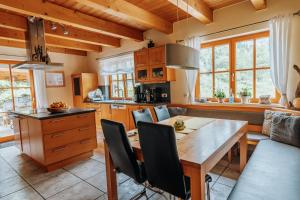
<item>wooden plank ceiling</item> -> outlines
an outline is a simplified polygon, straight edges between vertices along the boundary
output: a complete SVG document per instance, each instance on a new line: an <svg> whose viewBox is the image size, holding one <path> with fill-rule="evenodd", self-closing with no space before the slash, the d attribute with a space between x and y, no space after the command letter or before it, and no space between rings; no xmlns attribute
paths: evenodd
<svg viewBox="0 0 300 200"><path fill-rule="evenodd" d="M92 51L101 52L101 46L120 47L120 39L130 39L138 41L143 41L143 32L149 29L155 29L164 33L169 34L173 32L173 23L188 17L193 17L205 24L213 22L213 10L218 9L244 1L248 1L252 3L254 8L257 10L266 8L266 0L26 0L28 1L20 0L0 0L0 33L1 45L15 44L15 46L24 46L20 44L16 45L17 42L24 42L25 38L24 35L27 29L26 16L33 16L40 17L46 20L45 27L47 46L51 47L53 51L69 53L76 49L75 54L86 55L86 51ZM70 34L64 34L63 30L60 26L54 31L50 28L53 22L57 24L63 24Z"/></svg>

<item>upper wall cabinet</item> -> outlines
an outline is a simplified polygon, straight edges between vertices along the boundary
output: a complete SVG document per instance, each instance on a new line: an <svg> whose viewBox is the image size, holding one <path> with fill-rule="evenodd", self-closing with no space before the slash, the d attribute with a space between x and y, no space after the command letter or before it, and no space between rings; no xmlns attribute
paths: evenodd
<svg viewBox="0 0 300 200"><path fill-rule="evenodd" d="M140 50L139 50L135 52L134 53L134 59L135 67L144 67L148 66L148 49L142 49Z"/></svg>
<svg viewBox="0 0 300 200"><path fill-rule="evenodd" d="M146 48L139 50L134 53L135 69L135 76L136 82L145 83L155 83L171 81L175 81L175 69L166 68L165 59L165 47L164 45L162 46L156 47L148 49Z"/></svg>

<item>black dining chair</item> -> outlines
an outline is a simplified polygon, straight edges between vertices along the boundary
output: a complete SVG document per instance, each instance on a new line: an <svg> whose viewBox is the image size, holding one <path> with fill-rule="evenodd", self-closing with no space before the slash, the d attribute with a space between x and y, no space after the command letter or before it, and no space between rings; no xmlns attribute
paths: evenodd
<svg viewBox="0 0 300 200"><path fill-rule="evenodd" d="M142 163L138 162L136 158L132 148L130 144L123 124L105 119L101 119L101 123L105 140L107 144L113 163L115 170L119 173L123 173L128 176L132 178L139 184L143 184L146 180L146 176L144 168ZM146 187L131 199L135 199L144 196L148 199L146 192Z"/></svg>
<svg viewBox="0 0 300 200"><path fill-rule="evenodd" d="M182 166L180 162L177 150L176 140L175 135L174 128L170 126L161 124L156 124L147 122L143 122L139 121L137 127L138 125L139 138L144 161L144 165L147 176L148 183L153 187L155 187L167 192L170 194L185 200L190 198L190 177L184 176ZM206 175L205 180L207 184L207 196L210 200L209 186L209 182L213 179L208 175Z"/></svg>
<svg viewBox="0 0 300 200"><path fill-rule="evenodd" d="M132 111L132 113L135 125L137 128L137 124L139 121L148 122L153 122L153 120L151 112L149 108L145 108L147 109L143 109Z"/></svg>
<svg viewBox="0 0 300 200"><path fill-rule="evenodd" d="M158 121L162 121L163 120L168 119L170 118L170 114L166 105L158 105L160 106L155 106L154 109L156 116Z"/></svg>

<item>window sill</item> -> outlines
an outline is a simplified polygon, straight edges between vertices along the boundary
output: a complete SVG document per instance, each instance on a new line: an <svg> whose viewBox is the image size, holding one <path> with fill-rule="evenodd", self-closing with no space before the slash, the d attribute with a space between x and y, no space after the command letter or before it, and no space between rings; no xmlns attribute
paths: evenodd
<svg viewBox="0 0 300 200"><path fill-rule="evenodd" d="M228 110L239 111L258 112L263 112L264 110L271 109L285 108L279 104L266 104L250 103L246 104L238 103L221 103L213 102L205 103L195 102L191 104L172 104L169 106L174 106L190 108L196 109L211 110Z"/></svg>

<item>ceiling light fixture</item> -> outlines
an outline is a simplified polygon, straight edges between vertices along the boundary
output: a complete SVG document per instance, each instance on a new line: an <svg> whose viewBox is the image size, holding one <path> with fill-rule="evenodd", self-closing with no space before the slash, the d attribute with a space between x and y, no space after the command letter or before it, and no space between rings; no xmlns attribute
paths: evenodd
<svg viewBox="0 0 300 200"><path fill-rule="evenodd" d="M65 35L69 35L69 31L67 30L66 29L64 25L62 24L61 24L64 36Z"/></svg>

